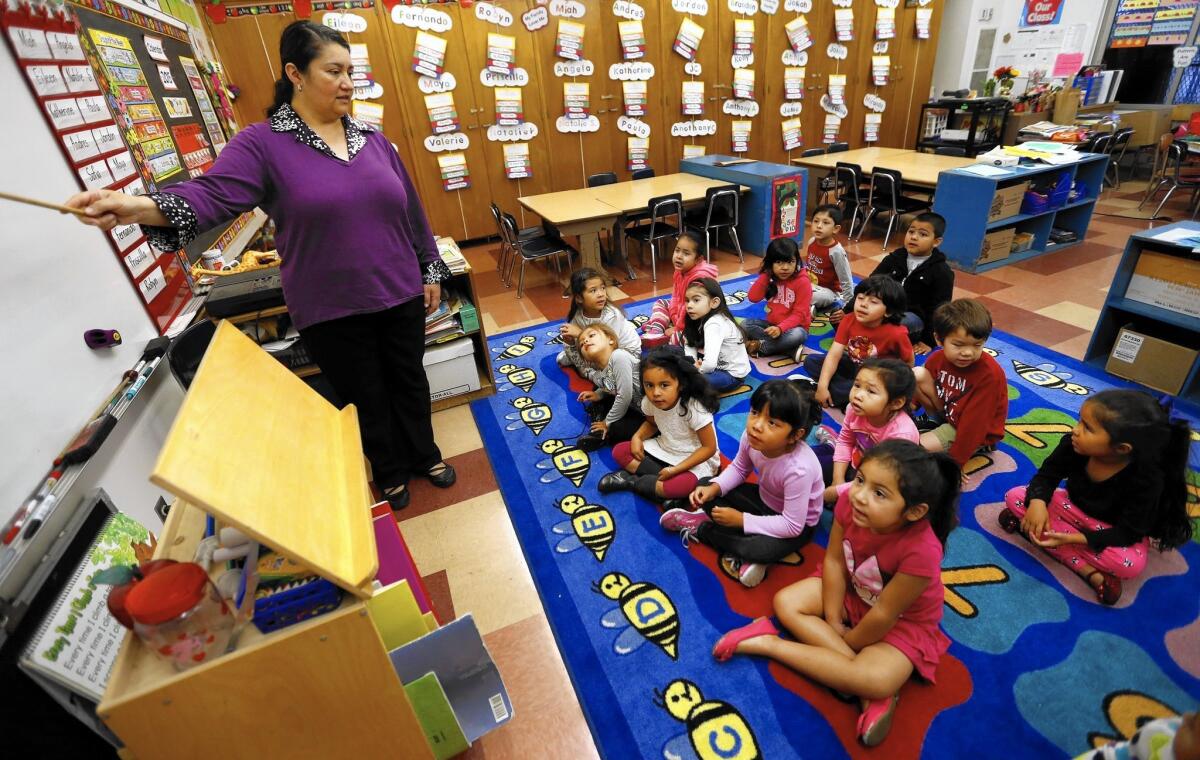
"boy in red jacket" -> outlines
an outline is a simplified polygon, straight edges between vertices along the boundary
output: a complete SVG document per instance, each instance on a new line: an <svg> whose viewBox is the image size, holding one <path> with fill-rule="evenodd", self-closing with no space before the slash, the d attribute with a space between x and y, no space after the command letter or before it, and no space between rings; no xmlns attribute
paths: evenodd
<svg viewBox="0 0 1200 760"><path fill-rule="evenodd" d="M684 295L689 285L696 280L707 277L715 280L719 277L717 267L703 258L704 241L700 233L690 230L684 230L679 235L672 257L674 269L672 294L670 299L659 299L654 303L650 317L642 327L642 345L644 350L663 345L669 341L674 345L681 345L681 338L686 319Z"/></svg>
<svg viewBox="0 0 1200 760"><path fill-rule="evenodd" d="M931 354L923 366L914 370L917 382L914 400L924 407L930 420L918 420L922 446L931 451L947 451L962 468L980 448L991 448L1004 437L1008 406L1007 380L1001 366L982 348L992 329L992 318L984 305L974 299L958 299L938 307L933 315L933 331L940 348Z"/></svg>
<svg viewBox="0 0 1200 760"><path fill-rule="evenodd" d="M793 238L777 238L770 243L765 254L759 276L749 290L748 299L752 302L766 301L766 319L744 319L741 325L747 337L746 349L751 354L794 356L807 339L812 317L813 286L800 258L798 245Z"/></svg>

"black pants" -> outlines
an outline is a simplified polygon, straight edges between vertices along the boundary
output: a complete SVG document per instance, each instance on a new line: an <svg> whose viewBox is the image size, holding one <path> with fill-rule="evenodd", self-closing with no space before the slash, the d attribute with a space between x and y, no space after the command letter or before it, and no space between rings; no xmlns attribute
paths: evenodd
<svg viewBox="0 0 1200 760"><path fill-rule="evenodd" d="M640 410L640 399L631 403L622 417L608 426L604 444L610 448L621 442L629 441L641 426L646 419ZM615 402L615 397L606 394L602 400L587 405L586 410L589 420L589 430L591 422L604 421Z"/></svg>
<svg viewBox="0 0 1200 760"><path fill-rule="evenodd" d="M816 526L808 526L796 537L785 539L759 534L747 534L738 528L721 526L714 522L703 523L695 535L699 541L724 553L732 554L746 562L768 564L777 562L793 552L797 552L810 541ZM728 493L702 506L710 517L714 506L728 506L747 514L763 516L774 516L779 514L762 502L757 484L743 483ZM705 478L701 483L709 482Z"/></svg>
<svg viewBox="0 0 1200 760"><path fill-rule="evenodd" d="M843 353L836 370L829 382L829 392L835 407L841 411L849 404L849 394L853 387L853 383L860 366ZM812 355L805 358L804 367L805 372L815 381L819 381L825 356Z"/></svg>
<svg viewBox="0 0 1200 760"><path fill-rule="evenodd" d="M432 428L430 392L422 361L424 354L424 311L422 299L418 297L382 312L354 315L312 325L300 331L302 339L316 362L344 402L356 406L364 451L370 462L376 484L383 490L408 482L410 474L424 472L442 460L442 456L435 442Z"/></svg>

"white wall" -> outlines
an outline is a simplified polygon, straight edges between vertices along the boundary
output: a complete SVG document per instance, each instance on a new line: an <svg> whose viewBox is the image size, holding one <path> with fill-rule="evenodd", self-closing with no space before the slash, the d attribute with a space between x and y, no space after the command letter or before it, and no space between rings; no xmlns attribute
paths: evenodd
<svg viewBox="0 0 1200 760"><path fill-rule="evenodd" d="M934 72L934 87L938 96L943 91L969 87L980 29L996 28L996 39L988 69L993 70L1003 63L1014 65L1024 73L1029 68L1015 44L1021 15L1025 5L1024 0L947 0ZM1058 25L1039 27L1060 29L1066 34L1075 26L1082 25L1084 30L1077 48L1084 54L1084 65L1091 63L1098 35L1108 28L1107 3L1100 0L1063 0L1062 16ZM1022 92L1027 81L1023 77L1016 82L1015 92ZM983 20L989 12L991 20Z"/></svg>
<svg viewBox="0 0 1200 760"><path fill-rule="evenodd" d="M0 343L3 347L0 376L3 417L0 439L0 525L5 524L50 467L53 459L116 387L124 371L136 363L146 342L157 334L103 233L51 211L0 201ZM72 498L90 483L106 488L117 506L149 526L157 524L151 509L160 491L148 483L148 475L183 396L164 364L143 390L100 455L89 464L84 483L71 491ZM4 117L0 119L0 188L49 201L62 201L78 190L78 185L6 45L0 44L0 92L5 93ZM123 334L123 346L96 351L86 348L81 335L89 328L116 328Z"/></svg>

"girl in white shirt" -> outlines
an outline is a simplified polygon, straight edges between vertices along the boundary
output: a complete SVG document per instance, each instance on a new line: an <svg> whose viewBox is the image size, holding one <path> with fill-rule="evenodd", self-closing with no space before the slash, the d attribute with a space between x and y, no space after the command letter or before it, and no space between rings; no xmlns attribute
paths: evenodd
<svg viewBox="0 0 1200 760"><path fill-rule="evenodd" d="M695 360L696 366L718 393L737 387L751 371L750 359L745 344L745 336L730 312L720 284L712 278L702 278L691 283L685 292L685 305L686 319L683 336L686 354Z"/></svg>
<svg viewBox="0 0 1200 760"><path fill-rule="evenodd" d="M612 455L622 469L607 474L599 481L598 488L602 493L630 490L651 501L685 498L695 488L700 479L715 476L720 463L713 415L720 409L717 394L688 358L671 349L659 348L649 352L641 361L640 374L644 396L640 404L645 420L629 441L615 446Z"/></svg>

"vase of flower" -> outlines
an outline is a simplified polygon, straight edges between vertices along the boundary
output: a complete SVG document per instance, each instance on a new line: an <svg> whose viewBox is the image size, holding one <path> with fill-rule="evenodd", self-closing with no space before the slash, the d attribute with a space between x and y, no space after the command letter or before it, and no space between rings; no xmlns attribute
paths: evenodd
<svg viewBox="0 0 1200 760"><path fill-rule="evenodd" d="M1013 88L1015 78L1020 76L1020 72L1011 66L1003 66L996 69L993 75L998 82L998 96L1006 98L1010 96Z"/></svg>

